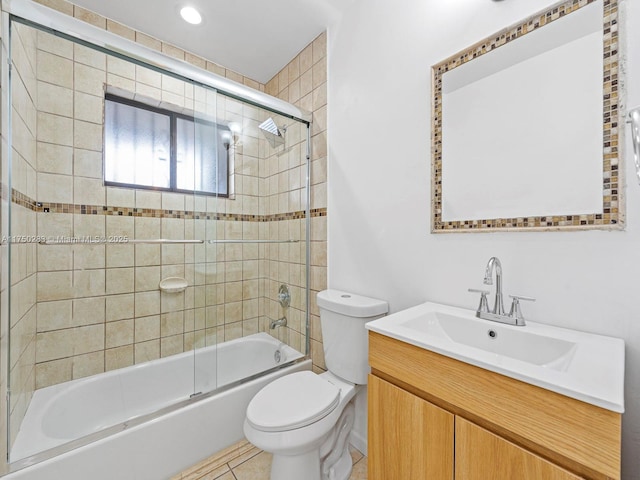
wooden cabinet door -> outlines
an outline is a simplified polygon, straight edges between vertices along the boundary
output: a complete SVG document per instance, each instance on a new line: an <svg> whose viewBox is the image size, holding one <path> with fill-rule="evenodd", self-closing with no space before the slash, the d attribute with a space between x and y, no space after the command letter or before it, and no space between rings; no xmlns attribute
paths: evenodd
<svg viewBox="0 0 640 480"><path fill-rule="evenodd" d="M369 375L368 392L368 480L375 480L449 480L453 480L454 416L450 413L373 375Z"/></svg>
<svg viewBox="0 0 640 480"><path fill-rule="evenodd" d="M583 478L577 476L534 454L474 424L458 416L455 419L455 474L456 480L562 480L579 480Z"/></svg>

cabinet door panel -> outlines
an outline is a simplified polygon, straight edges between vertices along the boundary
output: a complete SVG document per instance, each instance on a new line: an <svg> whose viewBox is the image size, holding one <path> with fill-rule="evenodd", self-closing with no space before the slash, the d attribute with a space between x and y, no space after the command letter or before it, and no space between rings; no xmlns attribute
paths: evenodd
<svg viewBox="0 0 640 480"><path fill-rule="evenodd" d="M453 480L454 415L375 376L369 374L368 395L368 480L405 480L410 479Z"/></svg>
<svg viewBox="0 0 640 480"><path fill-rule="evenodd" d="M456 480L552 480L580 480L581 478L522 448L460 417L455 417L455 470Z"/></svg>

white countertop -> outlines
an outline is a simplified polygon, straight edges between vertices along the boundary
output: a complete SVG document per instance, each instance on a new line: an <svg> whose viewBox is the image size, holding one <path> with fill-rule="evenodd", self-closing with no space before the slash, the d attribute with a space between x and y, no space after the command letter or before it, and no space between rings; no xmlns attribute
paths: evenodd
<svg viewBox="0 0 640 480"><path fill-rule="evenodd" d="M367 323L365 327L369 330L527 383L619 413L624 413L624 340L616 338L598 335L527 321L525 326L514 326L476 318L474 311L428 302ZM553 361L546 362L545 358L552 358L556 348L563 354ZM493 331L497 338L489 338L488 331ZM489 351L498 345L503 344L495 351Z"/></svg>

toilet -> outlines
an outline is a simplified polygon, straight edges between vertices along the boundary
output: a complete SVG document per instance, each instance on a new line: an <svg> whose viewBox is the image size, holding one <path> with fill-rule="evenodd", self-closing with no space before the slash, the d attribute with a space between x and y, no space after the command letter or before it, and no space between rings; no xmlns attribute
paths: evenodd
<svg viewBox="0 0 640 480"><path fill-rule="evenodd" d="M365 323L383 316L388 312L388 302L335 290L324 290L317 295L323 339L325 361L328 371L321 374L306 371L290 374L273 381L258 392L248 405L244 426L244 432L247 439L260 449L273 454L270 480L347 480L351 474L352 464L349 448L349 436L355 420L354 398L367 382L368 367L368 340Z"/></svg>

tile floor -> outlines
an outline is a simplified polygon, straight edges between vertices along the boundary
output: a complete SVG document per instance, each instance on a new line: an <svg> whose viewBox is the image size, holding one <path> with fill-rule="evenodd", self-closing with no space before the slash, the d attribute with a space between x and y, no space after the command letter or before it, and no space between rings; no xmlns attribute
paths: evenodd
<svg viewBox="0 0 640 480"><path fill-rule="evenodd" d="M262 451L247 442L233 447L231 452L224 452L222 457L217 455L217 461L209 460L180 475L176 476L174 480L180 479L187 480L269 480L271 461L271 454ZM349 480L367 480L367 459L355 448L351 447L350 451L354 466ZM223 457L227 456L228 461L221 463L227 460Z"/></svg>
<svg viewBox="0 0 640 480"><path fill-rule="evenodd" d="M230 471L219 478L219 480L269 480L269 476L271 461L271 454L259 450L256 448L247 453L242 462L237 464L229 463ZM352 448L351 453L354 464L353 470L349 480L367 480L367 465L366 458L358 451Z"/></svg>

